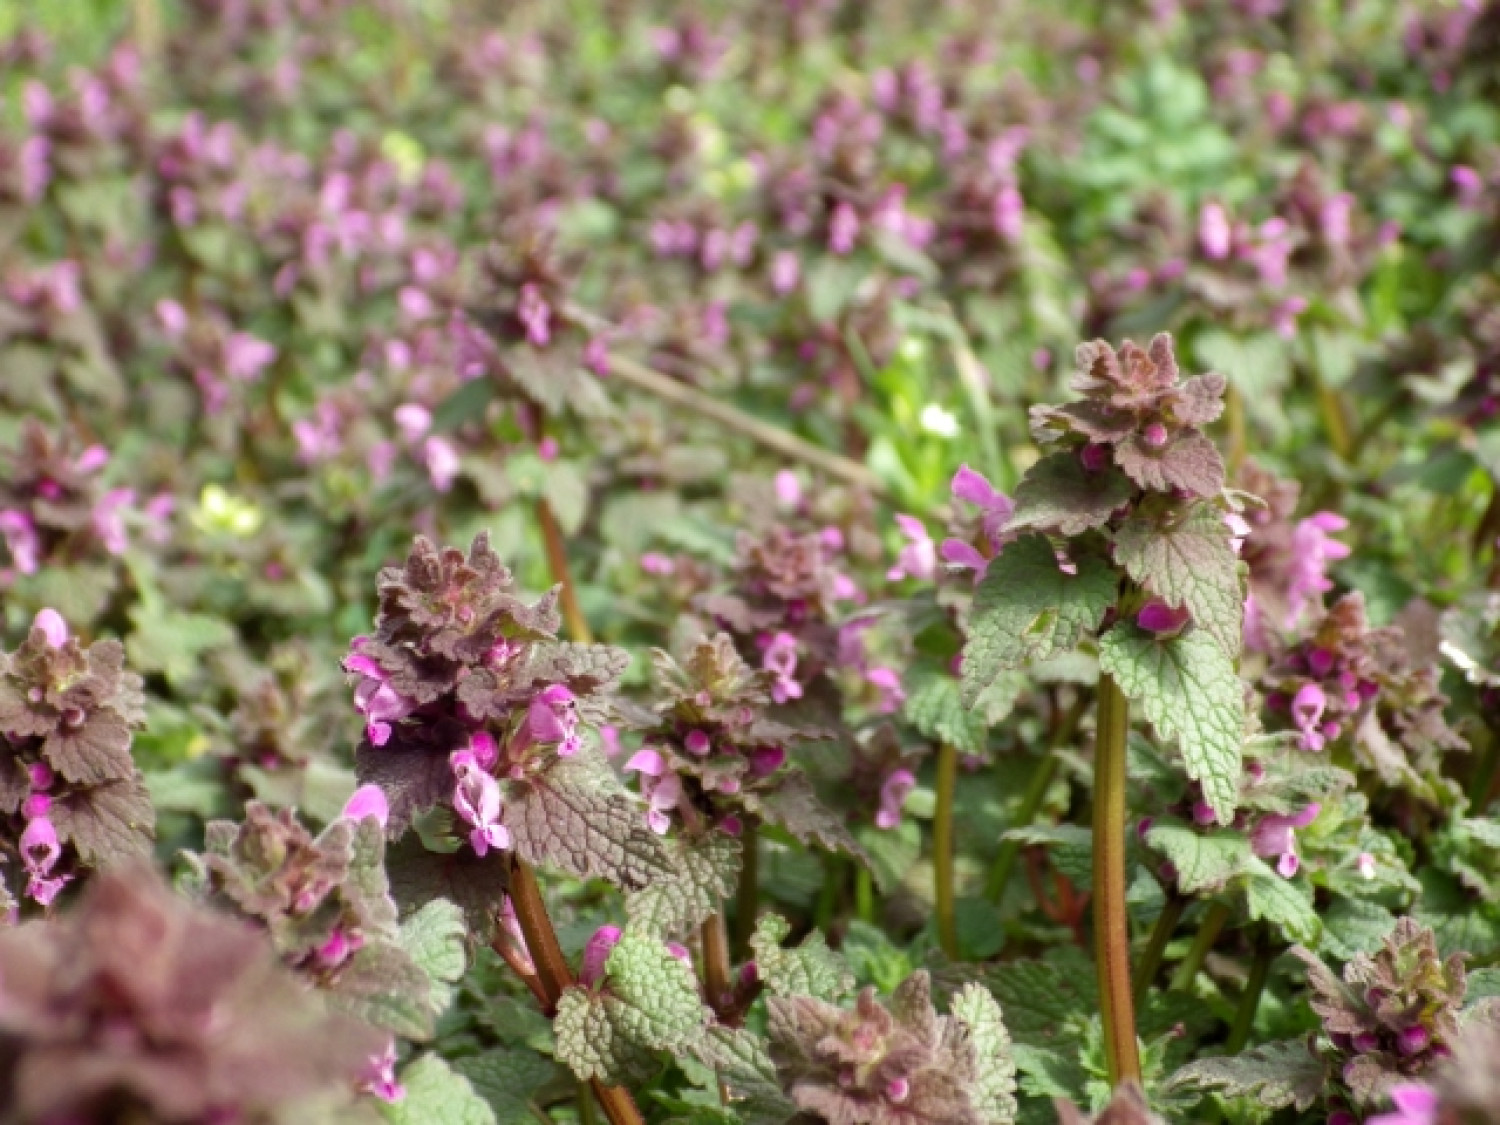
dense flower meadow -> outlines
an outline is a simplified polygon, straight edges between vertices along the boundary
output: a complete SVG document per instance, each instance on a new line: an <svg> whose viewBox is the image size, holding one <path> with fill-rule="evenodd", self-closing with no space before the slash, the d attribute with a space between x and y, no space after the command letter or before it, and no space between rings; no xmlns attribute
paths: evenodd
<svg viewBox="0 0 1500 1125"><path fill-rule="evenodd" d="M0 1121L17 1125L640 1125L1476 1125L1500 1121L1500 4L1493 0L714 0L149 0L0 4Z"/></svg>

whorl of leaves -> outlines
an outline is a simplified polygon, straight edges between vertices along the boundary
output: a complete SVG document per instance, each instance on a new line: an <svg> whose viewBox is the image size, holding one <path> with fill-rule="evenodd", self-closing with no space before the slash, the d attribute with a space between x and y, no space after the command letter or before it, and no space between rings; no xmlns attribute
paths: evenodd
<svg viewBox="0 0 1500 1125"><path fill-rule="evenodd" d="M1392 1084L1429 1074L1436 1062L1450 1053L1459 1032L1458 1017L1467 987L1462 954L1441 959L1433 932L1411 918L1401 918L1376 954L1359 954L1345 966L1341 980L1313 953L1298 945L1292 952L1307 964L1311 1006L1320 1018L1328 1044L1328 1055L1355 1104L1373 1108Z"/></svg>
<svg viewBox="0 0 1500 1125"><path fill-rule="evenodd" d="M52 802L48 814L61 843L71 843L84 865L97 866L115 859L149 853L154 831L154 812L142 778L131 756L132 731L142 726L145 716L140 678L124 668L124 650L117 640L103 640L86 647L71 635L54 647L44 629L34 624L26 640L13 653L0 653L0 813L8 814L17 837L22 830L20 810L34 786L29 767L45 765L55 778L45 791Z"/></svg>
<svg viewBox="0 0 1500 1125"><path fill-rule="evenodd" d="M939 1016L931 1003L929 975L918 971L900 985L884 1007L870 987L861 992L851 1010L808 996L773 996L768 1000L770 1053L785 1092L801 1110L822 1120L870 1125L1007 1125L1013 1119L1003 1080L990 1058L980 1059L979 1050L1004 1050L1004 1044L985 1027L976 1035L957 1015Z"/></svg>
<svg viewBox="0 0 1500 1125"><path fill-rule="evenodd" d="M1222 414L1226 379L1215 372L1182 380L1175 358L1171 336L1162 332L1144 349L1127 340L1118 350L1099 339L1077 348L1077 371L1069 385L1084 398L1059 407L1039 406L1032 408L1032 430L1038 441L1049 443L1067 440L1075 447L1090 443L1108 448L1109 460L1139 487L1151 492L1169 492L1177 488L1204 498L1217 495L1224 485L1224 466L1217 450L1201 430Z"/></svg>
<svg viewBox="0 0 1500 1125"><path fill-rule="evenodd" d="M16 1125L72 1120L203 1121L227 1115L250 1120L326 1092L352 1087L368 1057L382 1047L382 1035L354 1020L327 1013L320 1002L281 967L265 938L245 925L177 900L147 867L132 867L105 873L90 886L75 912L58 920L30 923L0 935L0 970L7 1000L0 1012L0 1097Z"/></svg>

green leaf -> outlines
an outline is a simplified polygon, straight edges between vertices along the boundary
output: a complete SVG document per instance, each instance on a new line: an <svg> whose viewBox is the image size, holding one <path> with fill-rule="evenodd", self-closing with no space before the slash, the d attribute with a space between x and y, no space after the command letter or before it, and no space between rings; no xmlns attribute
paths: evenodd
<svg viewBox="0 0 1500 1125"><path fill-rule="evenodd" d="M1104 525L1113 513L1130 499L1135 487L1126 476L1112 467L1096 474L1086 471L1074 451L1058 451L1038 460L1027 472L1015 491L1015 511L1006 529L1052 532L1071 537Z"/></svg>
<svg viewBox="0 0 1500 1125"><path fill-rule="evenodd" d="M467 963L465 950L466 930L462 908L444 899L433 899L401 924L398 942L415 964L425 972L430 982L428 1005L434 1018L442 1015L451 1004L456 984L463 977Z"/></svg>
<svg viewBox="0 0 1500 1125"><path fill-rule="evenodd" d="M1221 830L1205 833L1185 824L1163 821L1153 825L1146 833L1146 844L1167 858L1177 870L1178 889L1186 895L1221 890L1228 881L1245 870L1253 856L1248 838L1242 833L1230 830Z"/></svg>
<svg viewBox="0 0 1500 1125"><path fill-rule="evenodd" d="M558 1067L551 1059L527 1049L498 1049L454 1060L452 1066L489 1105L495 1116L496 1125L533 1125L536 1120L529 1100L543 1087L559 1075Z"/></svg>
<svg viewBox="0 0 1500 1125"><path fill-rule="evenodd" d="M771 825L783 829L804 844L816 844L830 852L841 852L865 863L864 851L850 833L841 814L837 813L822 802L805 773L783 770L772 789L744 789L741 798L747 810Z"/></svg>
<svg viewBox="0 0 1500 1125"><path fill-rule="evenodd" d="M1232 659L1239 656L1242 638L1243 594L1239 573L1240 563L1232 548L1230 533L1219 510L1211 503L1197 503L1180 515L1166 505L1141 506L1119 530L1115 538L1115 558L1136 582L1174 606L1187 609L1196 625L1212 636Z"/></svg>
<svg viewBox="0 0 1500 1125"><path fill-rule="evenodd" d="M780 916L768 914L761 917L750 940L760 980L770 994L781 996L809 996L832 1003L851 993L855 986L855 978L843 956L829 948L821 933L813 930L797 948L785 949L781 944L790 932L790 924Z"/></svg>
<svg viewBox="0 0 1500 1125"><path fill-rule="evenodd" d="M1015 828L1005 832L1005 838L1017 841L1025 845L1040 845L1049 848L1052 859L1058 870L1081 890L1088 890L1092 883L1093 842L1091 829L1080 825L1059 824L1055 825L1034 825Z"/></svg>
<svg viewBox="0 0 1500 1125"><path fill-rule="evenodd" d="M1302 1039L1273 1042L1249 1049L1233 1057L1201 1059L1184 1066L1165 1081L1165 1092L1177 1094L1212 1091L1229 1098L1252 1098L1259 1105L1268 1109L1280 1109L1293 1106L1301 1112L1310 1108L1321 1096L1328 1078L1326 1067Z"/></svg>
<svg viewBox="0 0 1500 1125"><path fill-rule="evenodd" d="M1115 678L1125 695L1141 703L1149 720L1160 735L1178 740L1189 776L1200 783L1205 799L1225 826L1233 817L1241 775L1241 752L1244 724L1243 687L1230 657L1205 631L1192 629L1176 637L1160 638L1129 623L1120 623L1100 641L1100 668Z"/></svg>
<svg viewBox="0 0 1500 1125"><path fill-rule="evenodd" d="M401 1101L388 1105L382 1104L380 1110L391 1125L433 1125L438 1122L448 1125L497 1125L495 1114L490 1107L475 1091L468 1079L452 1070L446 1061L434 1054L426 1054L403 1069L399 1078L407 1093Z"/></svg>
<svg viewBox="0 0 1500 1125"><path fill-rule="evenodd" d="M673 858L674 875L626 897L627 917L650 932L665 937L677 937L686 933L720 910L720 902L734 893L741 866L741 846L739 841L721 832L713 832L698 842L682 842Z"/></svg>
<svg viewBox="0 0 1500 1125"><path fill-rule="evenodd" d="M130 617L135 628L125 641L131 668L141 672L160 672L175 684L188 680L200 669L203 653L232 644L237 636L229 623L214 617L166 610L148 612L142 604L130 609Z"/></svg>
<svg viewBox="0 0 1500 1125"><path fill-rule="evenodd" d="M1060 1039L1076 1038L1076 1031L1068 1030L1098 1011L1098 995L1096 979L1086 959L1078 957L1070 964L1056 964L1045 961L1021 961L1005 962L992 966L984 973L983 981L1001 1005L1009 1032L1017 1042L1037 1046L1056 1045Z"/></svg>
<svg viewBox="0 0 1500 1125"><path fill-rule="evenodd" d="M650 1052L618 1031L610 1013L605 995L577 986L563 990L553 1022L556 1058L571 1069L581 1082L596 1078L609 1084L636 1083L649 1077L657 1067Z"/></svg>
<svg viewBox="0 0 1500 1125"><path fill-rule="evenodd" d="M1315 910L1311 889L1301 881L1284 878L1258 859L1251 859L1245 886L1248 912L1252 919L1269 921L1279 929L1284 940L1311 946L1319 940L1322 932L1322 923Z"/></svg>
<svg viewBox="0 0 1500 1125"><path fill-rule="evenodd" d="M761 1037L745 1028L734 1029L716 1026L689 1048L694 1058L717 1072L718 1079L728 1086L734 1099L734 1107L747 1125L781 1125L797 1117L798 1109L783 1093L765 1042Z"/></svg>
<svg viewBox="0 0 1500 1125"><path fill-rule="evenodd" d="M1053 548L1045 537L1032 535L1010 544L991 564L976 593L968 624L969 636L964 649L962 699L971 708L1001 672L1015 669L1035 660L1043 660L1073 648L1084 635L1098 627L1117 596L1118 580L1113 568L1101 558L1087 554L1077 561L1077 573L1071 576L1060 569Z"/></svg>
<svg viewBox="0 0 1500 1125"><path fill-rule="evenodd" d="M640 799L627 791L594 750L586 748L570 758L558 758L549 770L507 784L503 817L519 854L533 864L551 864L579 878L600 877L628 890L643 888L653 882L672 879L676 873L665 842L648 828Z"/></svg>
<svg viewBox="0 0 1500 1125"><path fill-rule="evenodd" d="M977 1079L970 1093L971 1104L987 1125L1010 1125L1015 1119L1017 1108L1015 1097L1016 1070L1010 1037L1003 1022L1001 1009L990 993L978 983L969 982L955 995L951 1004L951 1012L966 1028L976 1057Z"/></svg>
<svg viewBox="0 0 1500 1125"><path fill-rule="evenodd" d="M432 985L426 973L397 945L382 941L365 944L339 972L330 995L331 1005L372 1025L409 1039L426 1040L433 1035L435 1016L430 1007Z"/></svg>
<svg viewBox="0 0 1500 1125"><path fill-rule="evenodd" d="M903 708L903 716L924 736L934 741L951 745L964 754L979 754L985 749L988 735L987 717L966 708L962 699L958 681L949 675L941 673L929 673L919 677L911 689Z"/></svg>
<svg viewBox="0 0 1500 1125"><path fill-rule="evenodd" d="M1320 952L1325 952L1345 962L1360 953L1369 954L1375 952L1394 928L1396 917L1389 909L1371 900L1341 897L1337 897L1321 915L1324 927Z"/></svg>
<svg viewBox="0 0 1500 1125"><path fill-rule="evenodd" d="M698 983L693 969L671 953L661 939L629 926L611 952L606 965L612 1020L636 1043L654 1050L678 1051L701 1033L712 1012L701 1002Z"/></svg>

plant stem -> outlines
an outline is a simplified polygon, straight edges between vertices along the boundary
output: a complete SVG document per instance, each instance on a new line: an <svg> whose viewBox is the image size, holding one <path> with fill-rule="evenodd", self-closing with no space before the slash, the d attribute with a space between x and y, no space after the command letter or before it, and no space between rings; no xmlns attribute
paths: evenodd
<svg viewBox="0 0 1500 1125"><path fill-rule="evenodd" d="M702 946L704 987L710 1007L717 1013L722 1013L734 1004L728 937L722 911L712 915L702 923L700 931Z"/></svg>
<svg viewBox="0 0 1500 1125"><path fill-rule="evenodd" d="M1130 975L1129 924L1126 906L1125 856L1126 838L1126 764L1129 704L1112 676L1100 674L1098 691L1093 830L1093 912L1100 999L1108 1073L1112 1085L1141 1080Z"/></svg>
<svg viewBox="0 0 1500 1125"><path fill-rule="evenodd" d="M1162 910L1157 919L1135 974L1135 1001L1138 1006L1144 1004L1152 983L1159 969L1167 946L1190 900L1173 892L1169 892Z"/></svg>
<svg viewBox="0 0 1500 1125"><path fill-rule="evenodd" d="M1027 827L1034 821L1058 768L1058 760L1054 751L1072 737L1086 708L1086 697L1080 693L1068 710L1062 714L1054 726L1045 751L1034 767L1016 817L1014 828ZM1001 902L1022 847L1019 840L1004 840L990 869L986 882L985 895L997 905Z"/></svg>
<svg viewBox="0 0 1500 1125"><path fill-rule="evenodd" d="M1488 731L1488 744L1483 750L1475 771L1470 780L1468 795L1470 806L1478 815L1483 815L1487 805L1494 780L1500 771L1500 730L1492 726Z"/></svg>
<svg viewBox="0 0 1500 1125"><path fill-rule="evenodd" d="M573 975L560 946L533 870L524 860L512 853L510 858L509 891L517 920L536 969L536 977L543 991L545 1014L551 1017L564 990L573 984ZM644 1121L629 1092L619 1087L610 1087L596 1080L590 1083L610 1125L644 1125Z"/></svg>
<svg viewBox="0 0 1500 1125"><path fill-rule="evenodd" d="M855 914L861 921L874 924L876 919L873 878L871 872L863 867L857 867L855 873Z"/></svg>
<svg viewBox="0 0 1500 1125"><path fill-rule="evenodd" d="M577 1101L580 1125L596 1125L597 1119L595 1112L594 1101L589 1088L585 1083L579 1083Z"/></svg>
<svg viewBox="0 0 1500 1125"><path fill-rule="evenodd" d="M1220 903L1214 903L1204 918L1193 944L1174 974L1170 986L1174 991L1185 991L1190 988L1219 935L1230 916L1230 908Z"/></svg>
<svg viewBox="0 0 1500 1125"><path fill-rule="evenodd" d="M815 926L826 934L833 924L838 908L847 874L847 865L841 856L830 854L824 856L824 879L815 908Z"/></svg>
<svg viewBox="0 0 1500 1125"><path fill-rule="evenodd" d="M1225 399L1228 436L1228 454L1226 458L1227 474L1230 480L1235 479L1245 459L1247 448L1247 436L1246 413L1243 397L1237 387L1232 384L1227 388Z"/></svg>
<svg viewBox="0 0 1500 1125"><path fill-rule="evenodd" d="M959 955L957 936L954 879L954 810L957 774L957 749L944 742L939 747L937 759L936 806L933 828L933 856L935 887L937 932L940 946L950 959L957 960Z"/></svg>
<svg viewBox="0 0 1500 1125"><path fill-rule="evenodd" d="M1262 994L1268 981L1271 966L1277 952L1263 923L1258 929L1255 941L1255 952L1248 978L1237 1008L1226 1046L1228 1054L1233 1055L1243 1051L1248 1042Z"/></svg>
<svg viewBox="0 0 1500 1125"><path fill-rule="evenodd" d="M823 449L776 426L746 413L717 397L711 396L625 356L611 352L608 358L611 375L638 389L714 421L785 457L805 463L883 499L892 500L890 491L882 480L863 464Z"/></svg>
<svg viewBox="0 0 1500 1125"><path fill-rule="evenodd" d="M741 957L747 952L750 937L754 934L758 911L758 825L752 820L747 820L741 837L742 853L742 864L736 899L735 932L735 950Z"/></svg>
<svg viewBox="0 0 1500 1125"><path fill-rule="evenodd" d="M554 580L561 588L560 598L563 615L569 636L576 642L589 643L594 638L578 602L575 587L572 579L563 536L548 502L540 498L536 503L536 515L542 534L549 567Z"/></svg>

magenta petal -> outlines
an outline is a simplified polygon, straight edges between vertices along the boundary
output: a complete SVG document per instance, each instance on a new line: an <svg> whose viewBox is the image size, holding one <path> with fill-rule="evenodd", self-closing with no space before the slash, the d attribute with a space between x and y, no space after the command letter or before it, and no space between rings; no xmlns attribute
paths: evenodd
<svg viewBox="0 0 1500 1125"><path fill-rule="evenodd" d="M367 784L357 789L346 804L342 812L342 818L359 821L372 816L383 829L387 825L389 814L389 808L386 796L381 788L374 784Z"/></svg>
<svg viewBox="0 0 1500 1125"><path fill-rule="evenodd" d="M983 572L989 563L982 553L970 543L954 538L948 538L943 541L940 548L941 557L950 565Z"/></svg>
<svg viewBox="0 0 1500 1125"><path fill-rule="evenodd" d="M660 777L665 769L665 762L661 753L653 747L643 747L634 754L626 763L623 769L627 772L639 772L652 777Z"/></svg>
<svg viewBox="0 0 1500 1125"><path fill-rule="evenodd" d="M974 504L982 508L989 508L1004 498L983 475L971 469L967 464L963 464L952 479L951 492L954 498Z"/></svg>
<svg viewBox="0 0 1500 1125"><path fill-rule="evenodd" d="M50 647L61 648L67 641L69 634L68 626L60 614L54 609L47 607L38 612L31 627L42 631Z"/></svg>
<svg viewBox="0 0 1500 1125"><path fill-rule="evenodd" d="M1439 1103L1438 1095L1435 1090L1424 1085L1414 1083L1395 1086L1389 1091L1391 1099L1398 1109L1408 1113L1431 1113L1437 1110Z"/></svg>

